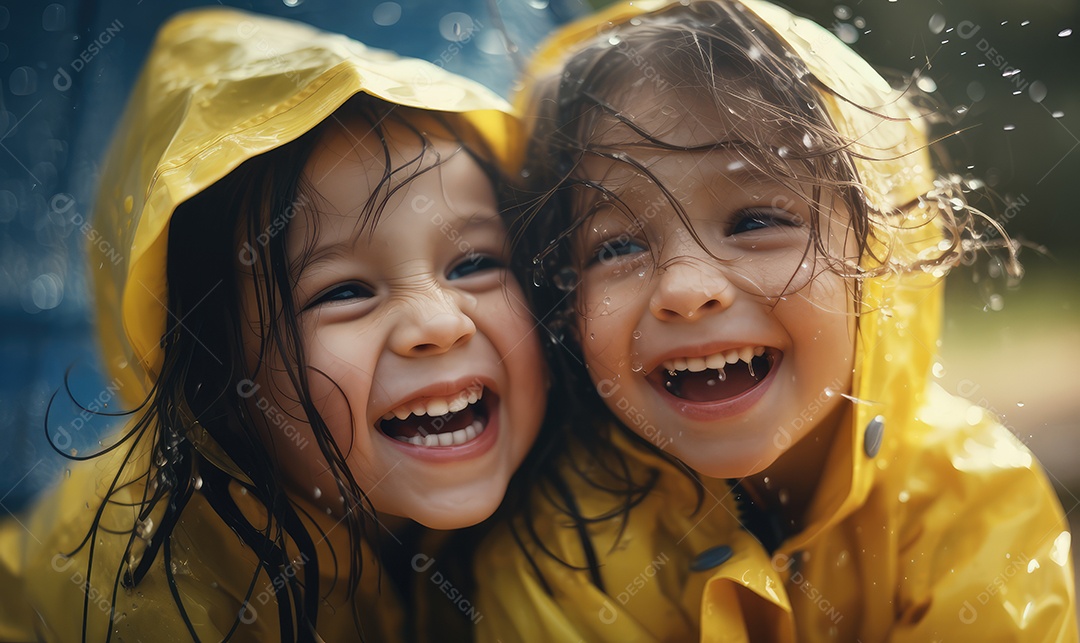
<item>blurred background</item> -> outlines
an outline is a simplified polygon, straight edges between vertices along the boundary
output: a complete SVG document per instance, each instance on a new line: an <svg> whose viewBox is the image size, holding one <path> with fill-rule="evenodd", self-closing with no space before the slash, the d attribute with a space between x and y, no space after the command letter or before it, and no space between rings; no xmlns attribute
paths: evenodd
<svg viewBox="0 0 1080 643"><path fill-rule="evenodd" d="M949 282L945 339L935 373L946 388L990 408L1045 464L1075 527L1080 499L1080 251L1080 163L1080 32L1080 0L1041 0L1036 4L1001 0L800 0L787 6L827 26L875 65L895 70L947 104L951 122L939 132L962 131L944 143L954 170L986 183L986 209L1025 245L1021 255L1027 274L1018 285L997 277L992 266L981 264L954 272ZM39 490L60 475L66 463L45 441L46 408L59 389L49 426L63 422L80 430L66 450L92 450L104 423L71 403L63 390L66 380L75 399L89 409L112 411L114 394L98 371L83 271L87 238L79 226L87 220L103 153L136 73L158 25L173 12L204 3L112 0L19 1L0 2L0 446L0 514L23 507ZM589 9L586 0L419 0L344 2L337 0L263 0L223 4L304 21L399 53L438 61L507 95L517 73L507 47L526 54L551 27Z"/></svg>

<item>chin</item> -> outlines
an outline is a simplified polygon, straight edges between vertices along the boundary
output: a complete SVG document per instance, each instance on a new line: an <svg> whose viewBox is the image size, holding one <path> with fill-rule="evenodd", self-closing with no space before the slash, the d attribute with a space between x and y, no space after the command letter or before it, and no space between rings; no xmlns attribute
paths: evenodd
<svg viewBox="0 0 1080 643"><path fill-rule="evenodd" d="M423 511L418 511L410 516L414 521L428 528L438 530L448 530L461 529L473 526L482 522L492 516L502 500L501 496L494 499L479 499L474 497L465 502L454 502L444 503L438 507L425 507Z"/></svg>
<svg viewBox="0 0 1080 643"><path fill-rule="evenodd" d="M729 451L723 457L707 458L702 458L700 452L683 455L673 452L683 463L701 475L711 478L720 479L741 479L762 473L774 464L781 454L780 452L771 452L765 453L757 452L748 454L744 457L733 457Z"/></svg>

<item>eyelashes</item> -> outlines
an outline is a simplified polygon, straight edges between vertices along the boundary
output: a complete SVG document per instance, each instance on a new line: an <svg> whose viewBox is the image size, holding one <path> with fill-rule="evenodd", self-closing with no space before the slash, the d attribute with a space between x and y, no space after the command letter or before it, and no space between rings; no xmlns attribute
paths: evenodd
<svg viewBox="0 0 1080 643"><path fill-rule="evenodd" d="M362 282L350 281L334 285L313 298L311 302L302 309L306 311L322 305L344 304L364 301L376 296L377 292L376 288ZM486 254L471 254L463 260L453 265L446 273L446 278L451 281L455 281L480 276L493 271L500 271L506 269L506 263L501 258Z"/></svg>
<svg viewBox="0 0 1080 643"><path fill-rule="evenodd" d="M795 229L803 227L804 221L800 215L781 208L773 207L753 207L740 210L732 214L726 224L723 234L727 237L738 237L742 235L757 237L778 233L786 234ZM617 236L600 241L586 257L588 266L598 263L611 263L627 257L634 257L649 251L649 243L639 234L633 237L625 231ZM640 231L644 226L639 223L631 223L631 230Z"/></svg>

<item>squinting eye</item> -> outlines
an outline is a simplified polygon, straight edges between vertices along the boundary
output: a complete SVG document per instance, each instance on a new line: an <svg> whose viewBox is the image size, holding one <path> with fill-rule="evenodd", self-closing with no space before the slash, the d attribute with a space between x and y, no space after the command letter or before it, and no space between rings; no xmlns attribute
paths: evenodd
<svg viewBox="0 0 1080 643"><path fill-rule="evenodd" d="M798 227L799 223L793 214L784 210L769 208L751 208L737 213L737 219L731 229L732 235L773 227Z"/></svg>
<svg viewBox="0 0 1080 643"><path fill-rule="evenodd" d="M466 277L479 272L489 270L496 270L504 268L504 264L497 259L487 256L478 255L469 257L464 261L458 264L451 269L447 275L450 280Z"/></svg>
<svg viewBox="0 0 1080 643"><path fill-rule="evenodd" d="M335 303L366 299L373 296L373 292L366 287L358 284L344 284L335 287L316 298L308 307L313 307L325 303Z"/></svg>
<svg viewBox="0 0 1080 643"><path fill-rule="evenodd" d="M645 247L633 239L621 237L606 241L597 248L592 259L593 262L603 262L610 261L618 257L636 254L647 251Z"/></svg>

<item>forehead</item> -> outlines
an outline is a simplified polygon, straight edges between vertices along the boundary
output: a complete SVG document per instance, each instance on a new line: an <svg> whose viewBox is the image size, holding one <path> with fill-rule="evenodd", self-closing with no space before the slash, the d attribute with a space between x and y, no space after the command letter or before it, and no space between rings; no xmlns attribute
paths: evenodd
<svg viewBox="0 0 1080 643"><path fill-rule="evenodd" d="M495 194L490 178L459 141L432 119L410 115L407 124L393 117L384 119L377 129L362 118L332 121L327 127L303 171L304 179L310 199L302 200L296 220L289 229L290 249L357 236L364 232L374 235L383 224L411 215L436 216L487 214L495 211ZM305 244L291 243L303 239Z"/></svg>
<svg viewBox="0 0 1080 643"><path fill-rule="evenodd" d="M609 101L614 110L598 112L582 134L587 145L617 147L647 146L658 143L670 148L692 148L713 145L729 141L747 141L765 149L778 147L796 135L796 128L790 122L776 117L776 107L766 109L759 94L741 89L737 92L726 92L719 88L649 86L632 89L617 89Z"/></svg>

